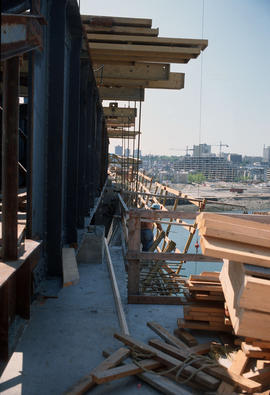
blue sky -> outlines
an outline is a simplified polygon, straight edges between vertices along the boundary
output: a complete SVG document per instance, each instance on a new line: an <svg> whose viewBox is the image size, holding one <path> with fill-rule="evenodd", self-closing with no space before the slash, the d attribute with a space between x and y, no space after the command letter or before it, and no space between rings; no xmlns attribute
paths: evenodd
<svg viewBox="0 0 270 395"><path fill-rule="evenodd" d="M171 71L185 72L185 88L179 91L146 89L145 101L142 107L142 153L176 155L183 155L184 151L175 151L170 148L182 150L200 142L216 145L221 142L230 146L223 151L248 155L262 155L263 145L270 146L270 0L204 0L204 19L203 17L203 0L124 0L103 0L96 2L81 0L81 14L152 18L152 27L159 27L159 37L202 38L202 20L204 20L203 29L203 37L209 40L208 48L203 52L202 77L201 81L201 58L194 59L185 65L171 65ZM200 90L202 84L201 125L200 122ZM119 141L114 140L110 146L110 152ZM212 146L212 152L219 152L219 147Z"/></svg>

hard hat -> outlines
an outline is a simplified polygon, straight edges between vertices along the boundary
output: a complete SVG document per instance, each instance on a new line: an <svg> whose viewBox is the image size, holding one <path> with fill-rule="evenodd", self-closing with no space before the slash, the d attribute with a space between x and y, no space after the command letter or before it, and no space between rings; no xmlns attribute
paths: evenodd
<svg viewBox="0 0 270 395"><path fill-rule="evenodd" d="M156 203L154 203L153 205L152 203L151 209L158 210L160 210L160 205Z"/></svg>

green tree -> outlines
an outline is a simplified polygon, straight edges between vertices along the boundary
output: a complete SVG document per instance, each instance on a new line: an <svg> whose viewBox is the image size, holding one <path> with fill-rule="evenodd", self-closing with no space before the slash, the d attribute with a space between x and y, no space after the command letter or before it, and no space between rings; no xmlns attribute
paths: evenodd
<svg viewBox="0 0 270 395"><path fill-rule="evenodd" d="M206 178L203 173L198 173L194 174L189 174L188 177L188 182L191 183L195 183L200 184L206 180Z"/></svg>

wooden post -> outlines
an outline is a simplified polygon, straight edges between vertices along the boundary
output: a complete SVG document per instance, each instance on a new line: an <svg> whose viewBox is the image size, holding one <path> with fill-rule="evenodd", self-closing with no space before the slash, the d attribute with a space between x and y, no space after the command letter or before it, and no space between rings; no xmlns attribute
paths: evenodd
<svg viewBox="0 0 270 395"><path fill-rule="evenodd" d="M2 146L2 256L3 260L16 260L18 255L17 250L17 218L18 200L17 196L18 190L18 139L19 117L19 103L18 94L19 72L19 58L15 57L5 61L4 66L3 80L4 84L3 97L3 123Z"/></svg>
<svg viewBox="0 0 270 395"><path fill-rule="evenodd" d="M139 215L135 215L131 212L129 216L128 227L128 251L135 251L140 252L140 227L141 229L140 219ZM136 259L128 260L128 295L138 295L139 293L140 267L140 260Z"/></svg>

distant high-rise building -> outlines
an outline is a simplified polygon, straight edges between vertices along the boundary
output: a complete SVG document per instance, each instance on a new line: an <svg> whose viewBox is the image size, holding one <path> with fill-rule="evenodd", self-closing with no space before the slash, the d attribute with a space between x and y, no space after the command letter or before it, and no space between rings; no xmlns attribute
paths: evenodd
<svg viewBox="0 0 270 395"><path fill-rule="evenodd" d="M266 147L264 145L263 152L263 160L266 162L270 162L270 146Z"/></svg>
<svg viewBox="0 0 270 395"><path fill-rule="evenodd" d="M115 147L115 154L118 155L122 156L123 152L122 146L118 145L116 146Z"/></svg>
<svg viewBox="0 0 270 395"><path fill-rule="evenodd" d="M134 150L134 155L136 159L138 156L138 150L136 150L138 149ZM141 158L141 150L139 150L139 158Z"/></svg>
<svg viewBox="0 0 270 395"><path fill-rule="evenodd" d="M234 164L241 164L242 160L242 155L238 154L229 154L228 157L228 161L233 163Z"/></svg>
<svg viewBox="0 0 270 395"><path fill-rule="evenodd" d="M211 145L204 144L201 144L197 145L193 145L193 156L196 157L200 157L211 156Z"/></svg>
<svg viewBox="0 0 270 395"><path fill-rule="evenodd" d="M130 156L130 150L131 149L127 148L125 150L125 156L128 157Z"/></svg>

